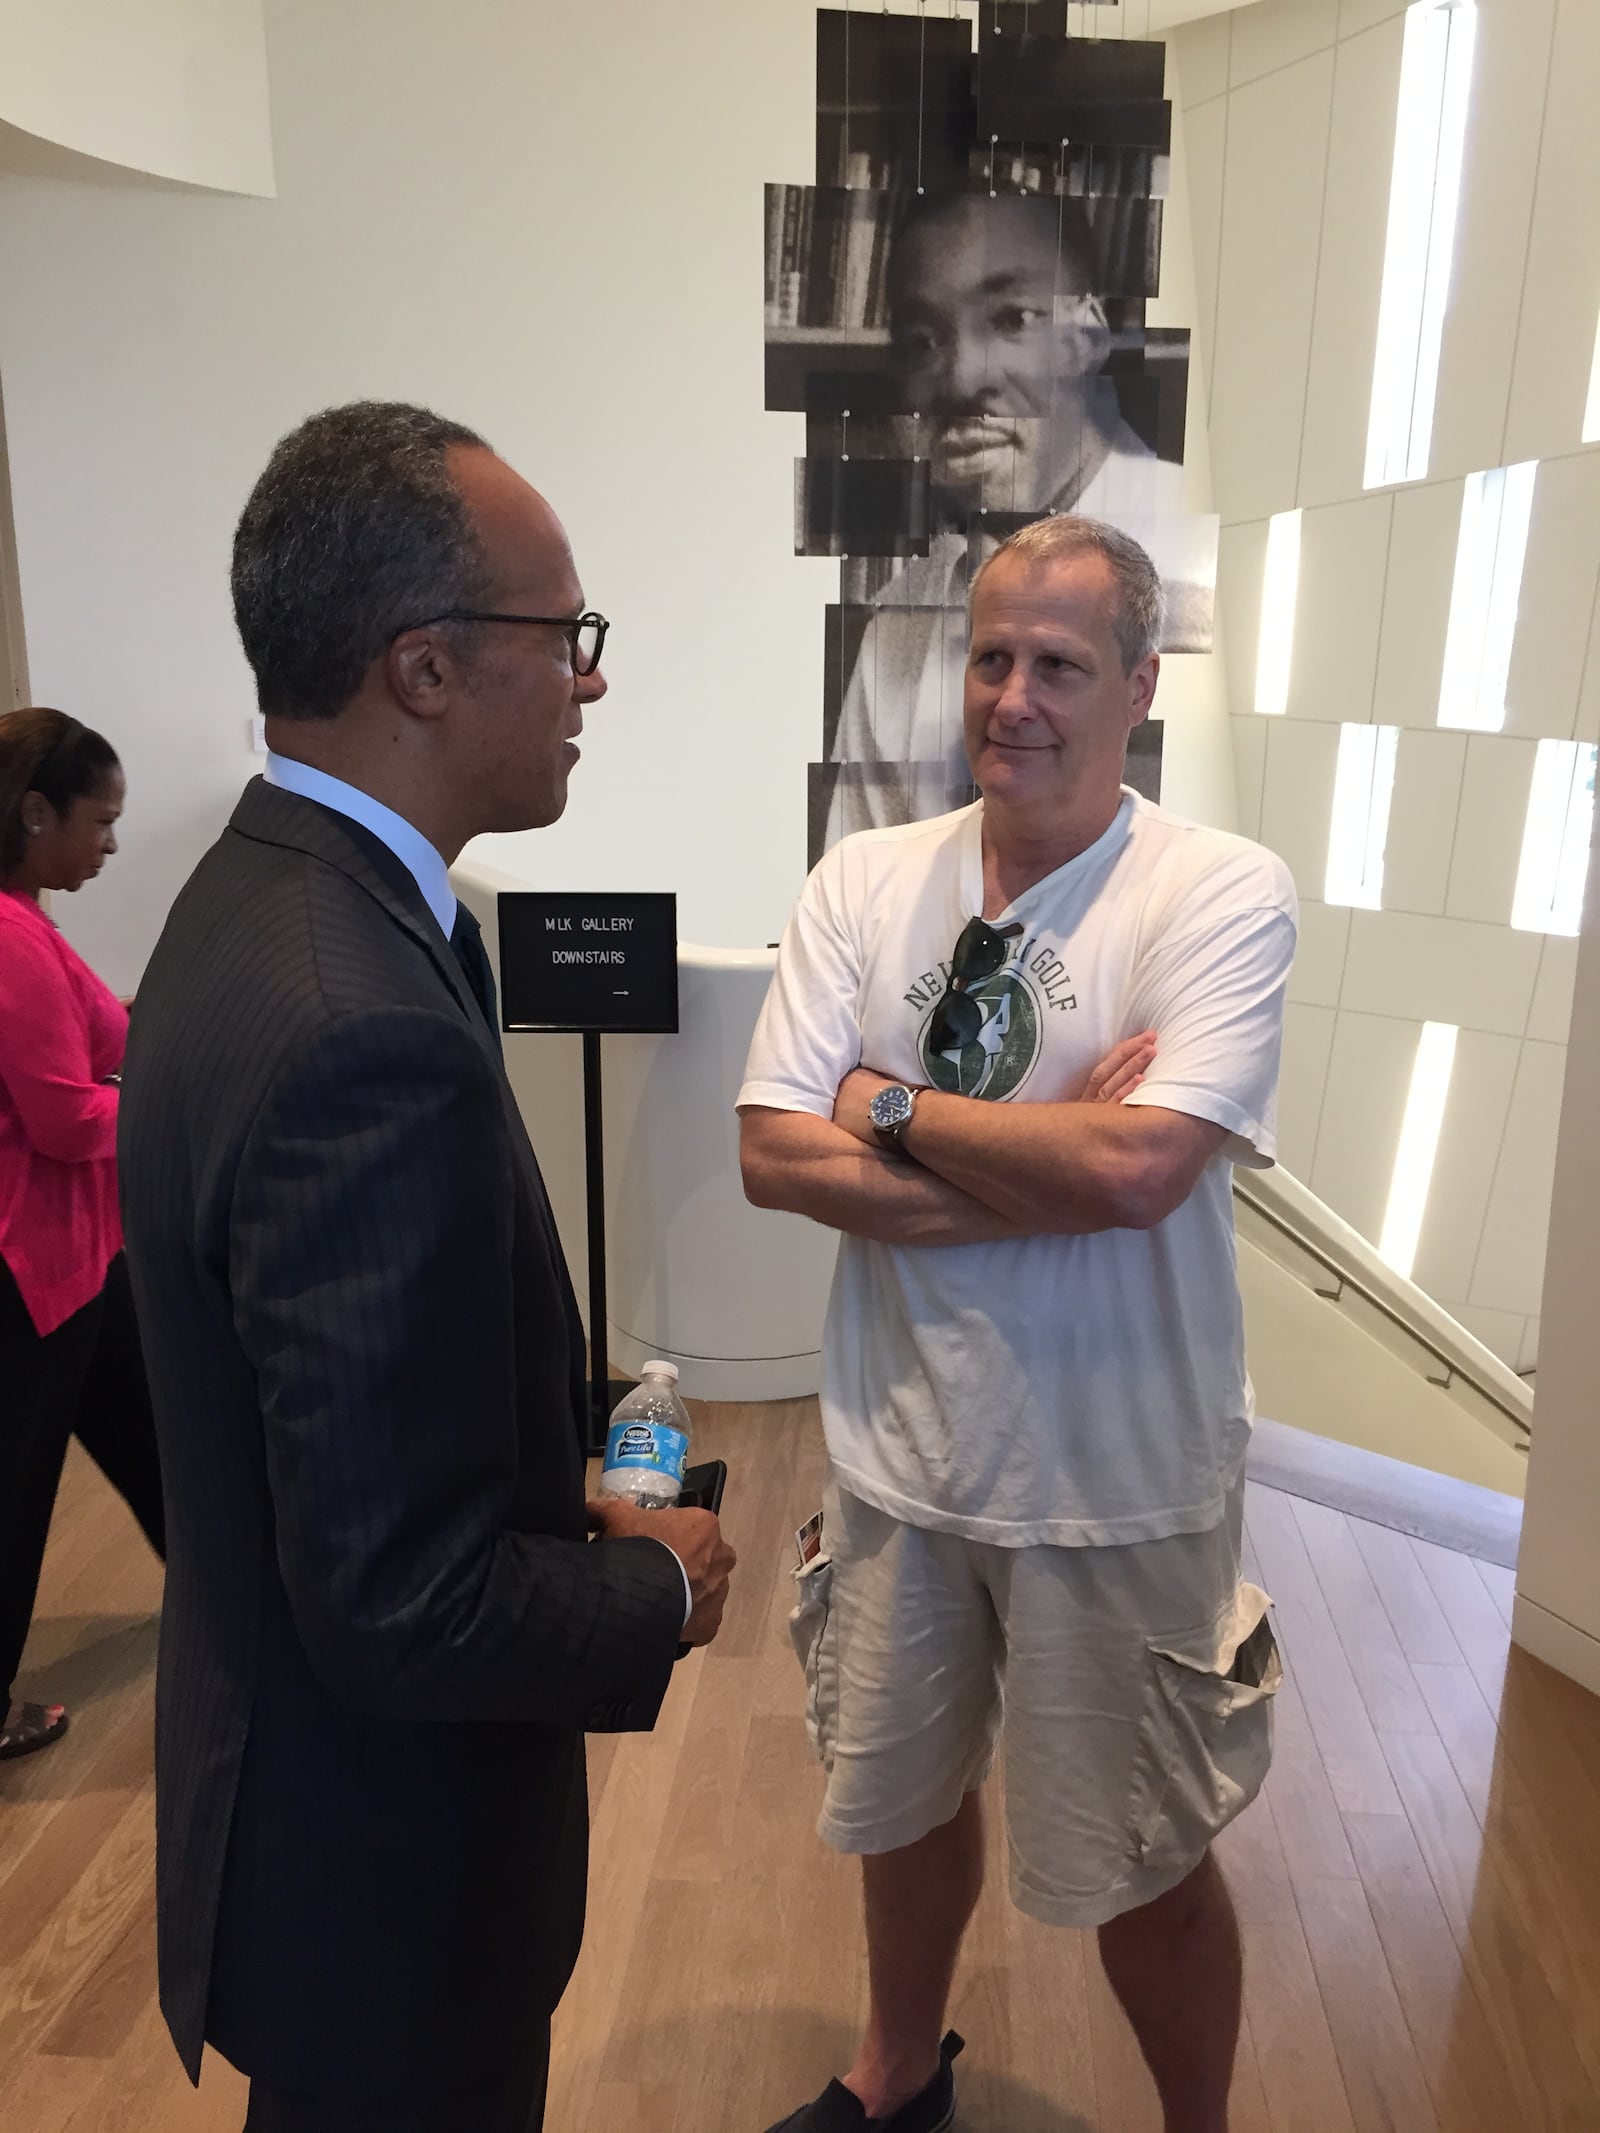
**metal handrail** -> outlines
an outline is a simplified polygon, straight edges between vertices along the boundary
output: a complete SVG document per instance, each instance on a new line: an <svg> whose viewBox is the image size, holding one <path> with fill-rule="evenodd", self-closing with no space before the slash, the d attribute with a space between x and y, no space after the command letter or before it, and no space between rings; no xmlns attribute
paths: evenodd
<svg viewBox="0 0 1600 2133"><path fill-rule="evenodd" d="M1234 1193L1258 1217L1326 1270L1338 1286L1332 1289L1316 1287L1313 1293L1338 1303L1349 1288L1445 1368L1443 1378L1425 1371L1427 1382L1446 1389L1458 1378L1470 1385L1479 1395L1505 1416L1524 1438L1531 1438L1529 1419L1508 1405L1500 1394L1469 1369L1443 1351L1440 1347L1365 1283L1338 1264L1324 1249L1250 1193L1235 1175Z"/></svg>

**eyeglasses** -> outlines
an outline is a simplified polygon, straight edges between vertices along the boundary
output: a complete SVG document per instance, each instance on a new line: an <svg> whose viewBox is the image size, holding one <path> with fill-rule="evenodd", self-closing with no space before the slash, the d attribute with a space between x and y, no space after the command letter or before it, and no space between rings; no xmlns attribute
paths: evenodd
<svg viewBox="0 0 1600 2133"><path fill-rule="evenodd" d="M577 617L534 616L511 613L468 610L453 610L403 625L394 635L443 623L503 623L557 627L567 635L573 674L580 678L590 676L598 667L609 627L607 619L592 610Z"/></svg>
<svg viewBox="0 0 1600 2133"><path fill-rule="evenodd" d="M976 915L966 923L952 954L950 976L929 1024L928 1051L935 1054L972 1044L983 1027L984 1015L981 1006L969 996L968 989L995 974L1008 958L1008 944L1025 930L1019 921L998 929Z"/></svg>

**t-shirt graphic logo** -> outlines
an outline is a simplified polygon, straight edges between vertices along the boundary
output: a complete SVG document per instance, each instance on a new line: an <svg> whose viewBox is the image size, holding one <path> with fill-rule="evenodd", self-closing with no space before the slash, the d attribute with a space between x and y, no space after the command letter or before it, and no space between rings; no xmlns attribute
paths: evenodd
<svg viewBox="0 0 1600 2133"><path fill-rule="evenodd" d="M919 1033L918 1047L927 1083L941 1091L996 1101L1010 1097L1025 1081L1040 1055L1042 1020L1040 1005L1030 980L1012 963L968 992L967 997L982 1010L984 1019L971 1043L936 1054L928 1043L937 1003L932 1004Z"/></svg>

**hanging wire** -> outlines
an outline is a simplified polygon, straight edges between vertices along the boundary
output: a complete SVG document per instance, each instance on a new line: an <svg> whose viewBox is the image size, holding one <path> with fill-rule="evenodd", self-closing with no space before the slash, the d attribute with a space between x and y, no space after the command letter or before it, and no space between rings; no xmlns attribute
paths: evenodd
<svg viewBox="0 0 1600 2133"><path fill-rule="evenodd" d="M925 0L918 0L919 26L919 77L917 127L917 156L916 189L919 196L923 194L923 160L924 138L926 23Z"/></svg>
<svg viewBox="0 0 1600 2133"><path fill-rule="evenodd" d="M850 128L851 106L850 55L850 0L844 0L844 48L843 87L844 103L842 141L842 168L839 174L847 184L850 168Z"/></svg>

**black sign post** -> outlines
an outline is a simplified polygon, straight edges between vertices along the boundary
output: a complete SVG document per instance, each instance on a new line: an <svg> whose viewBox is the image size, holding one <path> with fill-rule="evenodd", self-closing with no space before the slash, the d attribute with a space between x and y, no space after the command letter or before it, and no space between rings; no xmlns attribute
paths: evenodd
<svg viewBox="0 0 1600 2133"><path fill-rule="evenodd" d="M600 1041L604 1033L676 1033L678 1026L676 899L671 893L575 894L511 891L498 895L501 1011L505 1032L581 1033L583 1040L587 1224L590 1306L590 1453L603 1451L612 1410L633 1387L631 1380L611 1380L608 1360L601 1056Z"/></svg>

